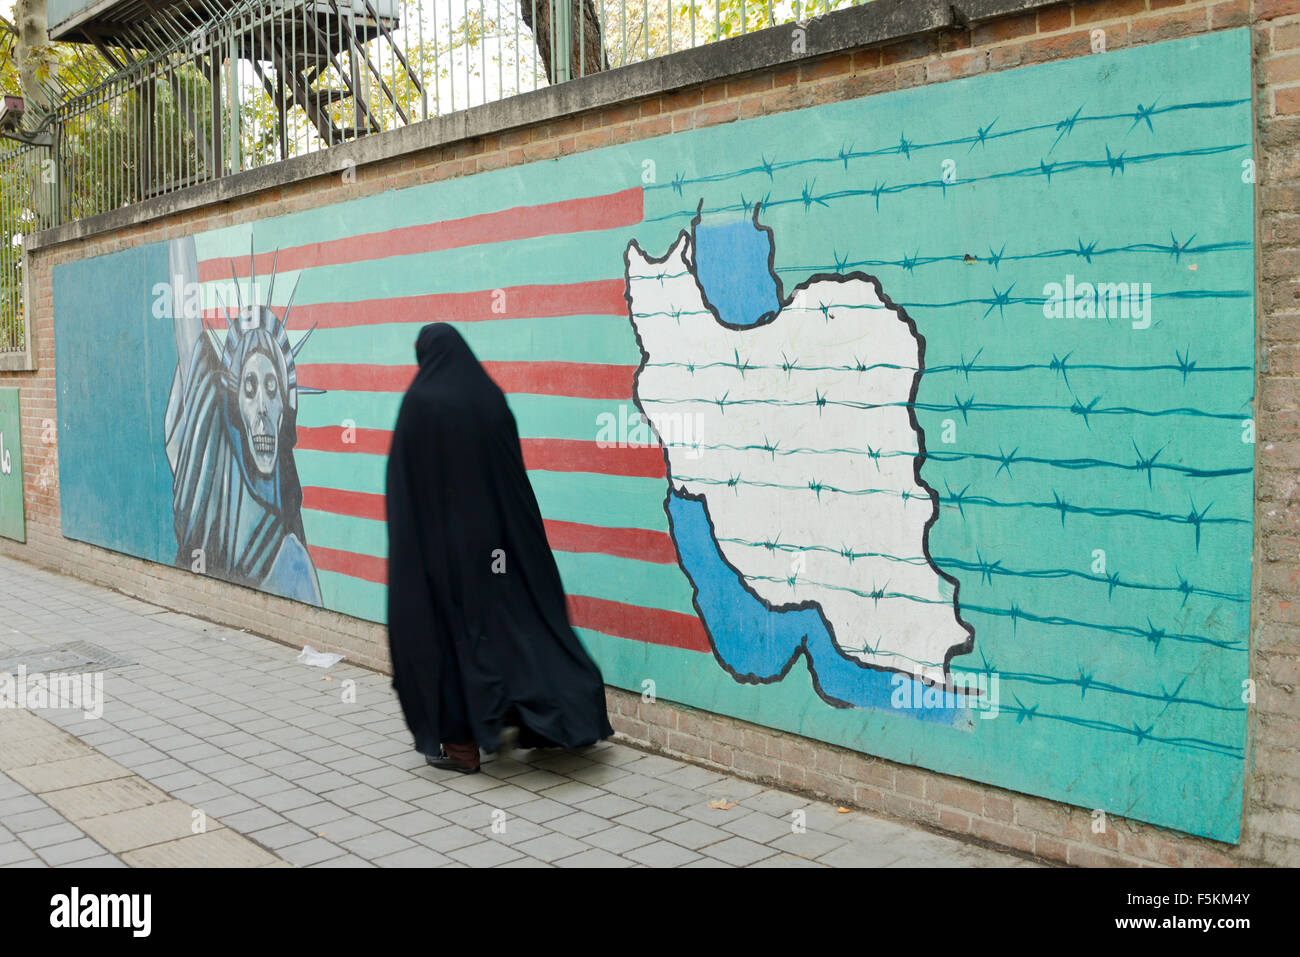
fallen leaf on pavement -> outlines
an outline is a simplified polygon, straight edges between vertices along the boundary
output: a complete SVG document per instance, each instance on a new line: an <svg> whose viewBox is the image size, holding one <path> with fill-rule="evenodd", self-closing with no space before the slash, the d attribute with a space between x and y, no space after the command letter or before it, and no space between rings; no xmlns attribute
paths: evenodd
<svg viewBox="0 0 1300 957"><path fill-rule="evenodd" d="M708 802L708 807L715 809L725 810L729 810L737 805L737 802L728 800L724 798L719 798L712 801Z"/></svg>

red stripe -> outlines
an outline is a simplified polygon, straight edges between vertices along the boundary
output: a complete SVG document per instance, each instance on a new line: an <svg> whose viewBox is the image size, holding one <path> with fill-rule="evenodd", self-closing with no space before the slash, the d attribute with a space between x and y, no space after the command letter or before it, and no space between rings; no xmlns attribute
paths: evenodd
<svg viewBox="0 0 1300 957"><path fill-rule="evenodd" d="M386 520L385 495L373 493L352 491L311 486L303 486L303 508L330 513L382 521Z"/></svg>
<svg viewBox="0 0 1300 957"><path fill-rule="evenodd" d="M519 318L543 318L592 315L626 318L625 279L612 279L566 284L541 284L464 292L312 304L297 304L292 306L290 328L298 332L314 326L321 328L340 328L389 323L423 324L436 321L464 322ZM224 322L226 313L218 308L204 310L205 318ZM414 334L411 341L413 355Z"/></svg>
<svg viewBox="0 0 1300 957"><path fill-rule="evenodd" d="M585 596L570 595L568 599L571 625L627 639L707 653L710 646L703 625L696 616L658 609L646 608Z"/></svg>
<svg viewBox="0 0 1300 957"><path fill-rule="evenodd" d="M702 652L710 650L707 635L702 624L697 617L676 612L636 606L587 596L568 595L568 608L571 625L626 639ZM310 546L309 551L317 568L380 584L387 583L386 560L317 546Z"/></svg>
<svg viewBox="0 0 1300 957"><path fill-rule="evenodd" d="M629 400L633 394L633 382L636 366L589 363L557 362L484 362L483 366L503 391L508 393L554 395L581 398L605 398Z"/></svg>
<svg viewBox="0 0 1300 957"><path fill-rule="evenodd" d="M676 550L671 538L666 532L631 528L612 528L575 523L546 520L545 524L547 536L552 548L558 551L577 553L595 553L663 564L675 564L677 560Z"/></svg>
<svg viewBox="0 0 1300 957"><path fill-rule="evenodd" d="M340 425L323 427L298 427L296 448L316 451L339 452L354 452L368 454L388 455L391 444L392 432L388 430L361 428L347 428Z"/></svg>
<svg viewBox="0 0 1300 957"><path fill-rule="evenodd" d="M530 470L572 472L588 472L600 474L667 479L667 474L662 449L658 444L642 446L603 446L593 441L558 439L521 439L526 468Z"/></svg>
<svg viewBox="0 0 1300 957"><path fill-rule="evenodd" d="M581 398L631 399L635 366L563 362L482 362L483 367L503 391L508 393L552 395ZM391 365L328 363L298 365L298 381L304 385L329 391L404 392L413 381L416 365Z"/></svg>
<svg viewBox="0 0 1300 957"><path fill-rule="evenodd" d="M580 523L546 520L544 524L551 547L559 552L594 553L664 564L676 563L676 552L669 535L663 531L598 526ZM307 509L380 521L386 520L385 496L379 494L303 486L303 507Z"/></svg>
<svg viewBox="0 0 1300 957"><path fill-rule="evenodd" d="M526 469L538 471L581 472L621 476L666 479L666 469L659 445L639 446L603 446L593 441L525 438L521 442ZM341 425L325 427L298 427L296 448L317 451L387 455L391 444L391 431L359 428L346 429Z"/></svg>
<svg viewBox="0 0 1300 957"><path fill-rule="evenodd" d="M404 227L280 249L278 253L266 253L255 256L256 273L268 277L274 265L277 272L371 260L542 236L619 228L637 224L643 220L642 188L635 187L610 194L514 208L433 223ZM199 263L200 281L229 279L232 271L241 278L250 275L249 257L239 255L205 260Z"/></svg>
<svg viewBox="0 0 1300 957"><path fill-rule="evenodd" d="M308 545L308 550L314 564L318 570L329 571L380 584L387 585L387 559L352 552Z"/></svg>

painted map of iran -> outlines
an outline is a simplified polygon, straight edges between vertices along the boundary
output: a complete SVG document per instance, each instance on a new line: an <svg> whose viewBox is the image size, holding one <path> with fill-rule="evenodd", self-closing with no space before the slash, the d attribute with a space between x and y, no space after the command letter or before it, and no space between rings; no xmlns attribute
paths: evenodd
<svg viewBox="0 0 1300 957"><path fill-rule="evenodd" d="M698 279L692 234L683 232L662 260L651 259L632 241L626 252L627 299L643 358L635 379L635 400L665 446L671 493L703 504L719 554L752 594L774 611L817 610L839 653L865 667L903 672L929 683L945 684L948 659L973 647L973 631L958 615L955 582L936 568L927 551L928 526L937 518L937 498L918 476L925 442L910 407L922 366L924 342L909 319L865 273L813 276L775 309L742 324L722 320Z"/></svg>

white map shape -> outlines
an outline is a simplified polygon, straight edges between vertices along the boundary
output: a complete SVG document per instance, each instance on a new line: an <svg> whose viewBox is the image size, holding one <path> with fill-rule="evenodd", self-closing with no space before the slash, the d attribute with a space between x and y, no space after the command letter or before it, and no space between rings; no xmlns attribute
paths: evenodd
<svg viewBox="0 0 1300 957"><path fill-rule="evenodd" d="M973 631L958 618L953 580L944 578L926 554L926 529L937 516L938 503L916 473L921 440L908 406L919 372L923 342L906 316L881 298L874 281L863 275L814 277L769 321L746 327L723 326L705 300L694 272L692 236L684 231L662 261L652 260L632 241L624 255L631 317L644 356L634 386L638 404L665 445L671 489L705 501L720 552L753 593L775 609L818 606L840 651L866 666L905 672L928 682L944 684L948 656L973 646Z"/></svg>

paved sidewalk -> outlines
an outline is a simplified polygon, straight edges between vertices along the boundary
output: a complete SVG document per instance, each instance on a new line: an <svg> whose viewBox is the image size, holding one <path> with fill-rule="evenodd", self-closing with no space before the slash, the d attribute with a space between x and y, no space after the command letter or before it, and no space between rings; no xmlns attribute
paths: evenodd
<svg viewBox="0 0 1300 957"><path fill-rule="evenodd" d="M342 662L325 671L297 663L295 648L159 608L102 588L0 556L0 674L31 666L39 649L50 672L98 671L103 677L103 717L86 719L80 710L0 708L0 866L505 866L1031 866L1029 862L857 812L841 813L833 807L609 741L578 752L515 751L488 761L477 776L431 770L414 750L387 677Z"/></svg>

